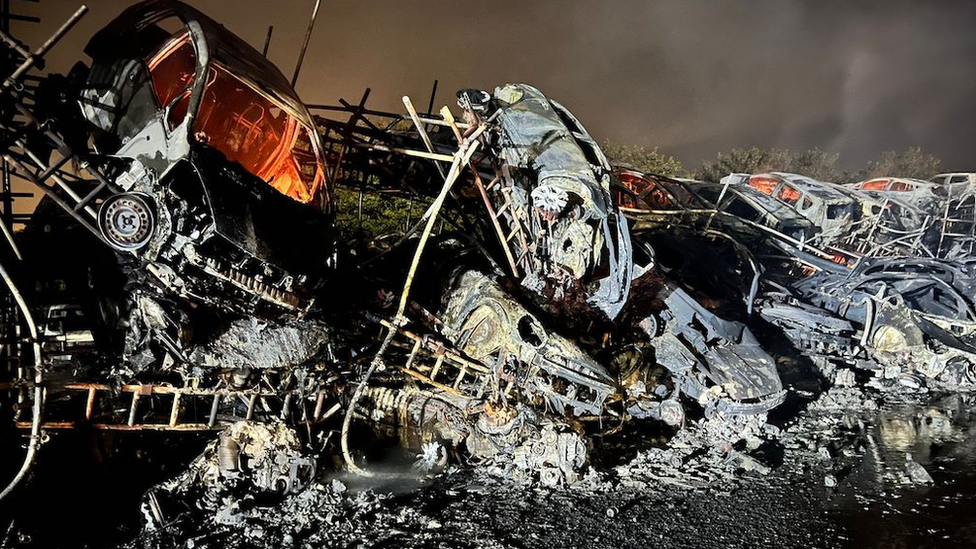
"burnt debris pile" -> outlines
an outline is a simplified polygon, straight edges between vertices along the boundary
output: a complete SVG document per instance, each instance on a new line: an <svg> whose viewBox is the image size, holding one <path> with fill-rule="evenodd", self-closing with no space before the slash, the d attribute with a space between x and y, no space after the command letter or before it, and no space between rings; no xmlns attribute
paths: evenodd
<svg viewBox="0 0 976 549"><path fill-rule="evenodd" d="M81 10L39 51L3 34L7 58L0 107L5 176L31 184L44 196L25 228L14 235L6 224L2 271L10 296L4 318L3 443L12 453L27 434L26 457L3 497L22 494L38 452L54 451L62 430L144 434L211 433L212 441L184 472L148 490L142 499L143 545L221 546L231 543L330 544L339 538L436 529L434 518L396 505L395 497L345 489L347 483L472 475L482 482L572 490L656 490L721 485L867 451L841 444L852 427L836 410L878 414L906 398L961 398L976 388L976 181L971 173L922 181L891 176L843 186L789 173L731 174L718 183L670 178L613 165L571 111L526 83L457 92L457 107L421 112L404 96L405 115L367 109L368 90L357 104L306 107L277 68L250 46L195 9L172 0L153 0L134 5L91 39L83 62L66 75L30 76L47 51L84 14ZM899 470L904 483L931 483L932 477L910 454ZM376 235L365 204L385 203L380 226L397 228ZM895 438L900 425L881 416L882 429ZM836 486L837 473L823 466L824 483Z"/></svg>

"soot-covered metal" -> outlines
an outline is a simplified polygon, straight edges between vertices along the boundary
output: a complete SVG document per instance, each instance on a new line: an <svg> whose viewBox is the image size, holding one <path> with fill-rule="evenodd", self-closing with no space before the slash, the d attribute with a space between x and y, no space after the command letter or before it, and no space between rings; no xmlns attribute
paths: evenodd
<svg viewBox="0 0 976 549"><path fill-rule="evenodd" d="M30 471L39 454L72 452L56 443L71 432L150 433L169 441L196 431L199 457L144 492L135 546L347 545L364 536L379 544L392 538L376 533L436 528L420 512L356 487L358 477L406 485L425 478L440 486L465 473L488 485L543 487L548 493L633 494L635 490L694 490L754 477L787 478L818 444L850 428L828 414L839 409L875 412L887 402L944 396L964 400L976 386L976 218L976 186L945 177L931 182L889 177L843 186L792 173L732 174L718 182L675 179L612 165L576 116L538 89L522 82L457 92L457 106L421 114L405 96L405 114L373 111L360 103L309 109L268 59L204 14L175 0L147 0L128 9L92 39L81 62L68 75L24 78L85 12L80 11L42 48L33 52L6 33L0 127L9 174L32 184L44 195L30 224L6 243L1 270L18 316L6 316L8 369L0 383L8 428L7 455L25 445L26 457L0 498L17 502L47 470ZM393 239L354 243L337 228L336 194L393 196L425 210ZM900 470L906 483L932 483L933 476L910 455ZM30 527L13 520L1 546L30 546Z"/></svg>

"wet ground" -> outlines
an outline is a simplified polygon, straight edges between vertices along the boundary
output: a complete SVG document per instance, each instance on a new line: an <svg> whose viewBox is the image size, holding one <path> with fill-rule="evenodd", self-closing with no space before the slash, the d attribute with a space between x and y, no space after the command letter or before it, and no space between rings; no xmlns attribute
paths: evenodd
<svg viewBox="0 0 976 549"><path fill-rule="evenodd" d="M832 520L845 529L854 547L897 547L915 548L976 547L976 445L976 434L972 416L974 408L971 399L949 397L931 399L925 404L896 404L885 406L875 421L868 424L860 431L858 439L865 447L864 456L851 466L849 474L838 482L837 490L828 501L827 511ZM909 453L933 478L932 484L914 484L902 476Z"/></svg>
<svg viewBox="0 0 976 549"><path fill-rule="evenodd" d="M797 433L784 432L785 444L799 447L784 449L783 463L767 475L740 472L733 478L693 470L706 464L686 464L685 474L675 473L671 480L686 483L688 476L712 481L707 487L685 488L662 482L635 489L626 487L621 476L607 475L606 485L560 491L511 489L469 480L438 484L404 502L435 518L440 528L401 540L406 547L440 546L536 548L561 547L865 547L976 547L976 458L972 403L958 398L923 398L924 404L884 404L879 411L815 410L805 413ZM906 453L933 476L932 485L909 477Z"/></svg>
<svg viewBox="0 0 976 549"><path fill-rule="evenodd" d="M292 499L238 528L221 528L176 521L170 530L139 536L139 497L145 488L176 470L175 461L192 457L193 442L175 459L171 449L140 442L138 466L121 451L107 461L91 454L75 456L74 464L49 446L31 484L2 510L3 547L103 547L129 540L132 547L211 547L236 546L549 548L554 547L815 547L976 547L976 422L976 407L972 398L865 394L859 390L838 388L826 394L784 429L777 442L757 452L761 462L775 465L767 475L703 454L681 462L677 468L654 460L656 449L645 449L626 464L610 466L573 487L553 490L520 484L468 469L450 471L423 482L402 478L365 481L342 477ZM154 454L169 456L165 469L153 468ZM128 444L114 441L117 451ZM85 478L71 475L80 469Z"/></svg>

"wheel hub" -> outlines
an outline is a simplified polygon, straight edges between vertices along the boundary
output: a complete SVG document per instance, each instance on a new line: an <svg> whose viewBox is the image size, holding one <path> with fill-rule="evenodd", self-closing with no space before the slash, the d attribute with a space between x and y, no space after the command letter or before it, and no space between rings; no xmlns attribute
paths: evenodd
<svg viewBox="0 0 976 549"><path fill-rule="evenodd" d="M147 243L153 234L155 222L153 212L148 198L143 195L134 193L124 193L108 198L101 206L99 212L99 227L104 238L115 248L128 251L139 249Z"/></svg>

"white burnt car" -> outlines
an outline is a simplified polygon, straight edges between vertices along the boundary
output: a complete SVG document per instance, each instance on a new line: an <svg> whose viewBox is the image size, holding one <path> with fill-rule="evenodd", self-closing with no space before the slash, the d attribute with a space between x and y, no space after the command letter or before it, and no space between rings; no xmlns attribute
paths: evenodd
<svg viewBox="0 0 976 549"><path fill-rule="evenodd" d="M947 189L947 194L954 198L959 198L971 193L976 192L976 173L954 172L956 173L949 173L937 174L928 180Z"/></svg>
<svg viewBox="0 0 976 549"><path fill-rule="evenodd" d="M893 198L911 204L924 210L931 210L939 204L944 202L948 196L948 191L943 185L918 179L893 177L879 177L855 183L852 187L869 195L881 198Z"/></svg>
<svg viewBox="0 0 976 549"><path fill-rule="evenodd" d="M280 71L252 47L194 8L177 1L156 0L132 6L92 38L85 51L93 61L76 99L97 152L95 158L119 192L102 201L97 222L106 242L121 252L135 255L144 263L158 285L183 298L241 312L264 309L294 312L306 309L316 282L326 269L332 253L332 197L325 178L324 152L309 112Z"/></svg>

